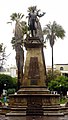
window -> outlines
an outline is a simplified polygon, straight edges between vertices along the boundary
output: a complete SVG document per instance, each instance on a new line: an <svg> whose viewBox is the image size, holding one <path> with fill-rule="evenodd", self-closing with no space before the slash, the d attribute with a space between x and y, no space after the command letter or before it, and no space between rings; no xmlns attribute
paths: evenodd
<svg viewBox="0 0 68 120"><path fill-rule="evenodd" d="M60 70L63 70L63 67L60 67Z"/></svg>

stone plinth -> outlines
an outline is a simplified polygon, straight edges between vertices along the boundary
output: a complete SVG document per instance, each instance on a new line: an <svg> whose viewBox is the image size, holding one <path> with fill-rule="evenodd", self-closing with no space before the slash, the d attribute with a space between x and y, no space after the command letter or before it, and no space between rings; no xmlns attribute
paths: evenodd
<svg viewBox="0 0 68 120"><path fill-rule="evenodd" d="M36 106L41 105L42 107L43 108L48 107L52 106L50 107L56 107L54 106L58 107L59 106L59 102L58 99L59 95L51 94L38 94L34 93L36 94L20 94L14 95L10 95L10 101L9 106L16 107L24 107L22 108L26 107L27 109L28 105L29 104L33 106Z"/></svg>
<svg viewBox="0 0 68 120"><path fill-rule="evenodd" d="M27 51L25 64L24 69L24 74L20 89L18 90L16 95L10 95L9 98L9 106L11 109L11 113L7 114L7 116L11 116L16 115L20 116L24 116L26 117L21 117L25 119L25 120L29 120L26 118L28 118L27 116L38 116L39 118L39 120L45 120L42 118L46 118L43 116L50 115L51 115L52 112L52 115L63 115L65 114L61 111L65 110L61 108L59 104L59 95L57 94L50 94L50 92L46 86L46 69L44 57L43 48L43 42L41 42L39 38L30 38L26 41L25 42L25 47ZM33 117L29 117L32 119L30 120L33 120ZM37 117L35 117L36 120ZM67 113L67 108L66 111Z"/></svg>
<svg viewBox="0 0 68 120"><path fill-rule="evenodd" d="M25 41L25 46L27 50L26 60L24 70L24 75L22 83L22 86L46 86L45 82L46 80L45 68L43 60L43 50L42 52L43 48L43 43L37 38L33 39L35 38L30 38L26 43Z"/></svg>
<svg viewBox="0 0 68 120"><path fill-rule="evenodd" d="M17 94L47 94L51 92L46 88L48 87L42 86L25 86L23 87L19 90L18 90Z"/></svg>

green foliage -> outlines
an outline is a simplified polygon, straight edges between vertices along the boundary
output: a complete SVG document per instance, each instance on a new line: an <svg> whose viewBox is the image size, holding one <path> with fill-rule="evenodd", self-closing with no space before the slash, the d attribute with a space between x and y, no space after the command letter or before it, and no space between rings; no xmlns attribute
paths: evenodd
<svg viewBox="0 0 68 120"><path fill-rule="evenodd" d="M48 70L47 73L47 82L49 82L53 79L57 78L58 76L62 76L61 75L60 71L56 70L53 72L53 76L52 74L52 70Z"/></svg>
<svg viewBox="0 0 68 120"><path fill-rule="evenodd" d="M0 54L3 50L3 43L1 43L0 46Z"/></svg>
<svg viewBox="0 0 68 120"><path fill-rule="evenodd" d="M12 94L14 94L16 90L13 88L12 89L8 89L7 91L7 95Z"/></svg>
<svg viewBox="0 0 68 120"><path fill-rule="evenodd" d="M11 14L10 19L13 21L11 22L7 22L10 23L15 22L15 28L14 37L12 37L11 44L12 42L13 49L15 49L18 42L19 43L23 46L24 40L25 40L24 37L26 35L27 37L28 33L27 34L28 30L28 27L26 21L23 21L24 14L20 13L12 13L12 16Z"/></svg>
<svg viewBox="0 0 68 120"><path fill-rule="evenodd" d="M56 39L59 38L63 39L65 35L65 32L61 25L57 24L55 20L51 25L51 22L48 23L50 24L47 24L45 28L43 30L43 34L46 35L46 40L49 40L51 48L54 44Z"/></svg>
<svg viewBox="0 0 68 120"><path fill-rule="evenodd" d="M15 88L16 90L17 86L17 82L16 78L12 78L11 76L3 74L0 74L0 95L3 91L3 89L9 90L7 89L11 88ZM6 84L6 86L3 85Z"/></svg>
<svg viewBox="0 0 68 120"><path fill-rule="evenodd" d="M67 101L67 98L63 97L60 99L60 104L64 104L67 103L68 99Z"/></svg>
<svg viewBox="0 0 68 120"><path fill-rule="evenodd" d="M63 95L67 95L66 94L68 90L68 77L62 76L57 76L59 77L55 78L48 83L48 88L52 91L58 91L58 93L61 93L62 91Z"/></svg>
<svg viewBox="0 0 68 120"><path fill-rule="evenodd" d="M15 48L15 41L16 43L15 37L12 37L11 43L13 48L14 50Z"/></svg>
<svg viewBox="0 0 68 120"><path fill-rule="evenodd" d="M17 78L15 77L16 78L12 78L13 84L13 89L14 87L17 91Z"/></svg>
<svg viewBox="0 0 68 120"><path fill-rule="evenodd" d="M12 13L11 17L10 15L12 21L14 21L19 20L19 21L23 18L24 14L20 13Z"/></svg>

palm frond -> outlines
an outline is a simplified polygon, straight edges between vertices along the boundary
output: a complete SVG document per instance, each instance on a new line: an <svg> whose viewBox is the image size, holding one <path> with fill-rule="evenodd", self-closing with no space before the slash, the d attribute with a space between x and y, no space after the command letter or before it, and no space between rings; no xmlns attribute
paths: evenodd
<svg viewBox="0 0 68 120"><path fill-rule="evenodd" d="M56 38L61 38L62 40L65 36L65 31L62 27L61 25L60 27L60 25L55 22L57 21L54 21L51 25L51 22L49 22L46 26L45 28L44 26L43 32L44 36L45 34L46 36L47 41L49 39L51 47L53 45L54 45Z"/></svg>

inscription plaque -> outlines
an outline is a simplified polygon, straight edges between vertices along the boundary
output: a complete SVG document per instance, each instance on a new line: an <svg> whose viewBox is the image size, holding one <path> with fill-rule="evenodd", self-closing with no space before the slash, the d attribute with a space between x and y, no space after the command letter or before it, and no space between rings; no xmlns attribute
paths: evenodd
<svg viewBox="0 0 68 120"><path fill-rule="evenodd" d="M38 58L36 57L31 57L30 60L29 67L28 78L32 79L31 80L31 85L35 85L33 84L37 85L37 81L40 77L39 70Z"/></svg>

